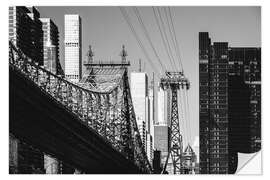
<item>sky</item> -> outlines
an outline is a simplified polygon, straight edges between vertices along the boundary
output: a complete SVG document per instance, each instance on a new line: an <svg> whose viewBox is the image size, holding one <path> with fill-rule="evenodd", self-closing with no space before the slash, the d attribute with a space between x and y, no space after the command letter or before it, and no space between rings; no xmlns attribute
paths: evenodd
<svg viewBox="0 0 270 180"><path fill-rule="evenodd" d="M152 72L157 69L155 79L157 85L159 76L156 76L158 72L164 73L161 69L171 70L175 70L172 66L165 49L155 18L152 7L138 7L142 20L149 34L151 40L164 68L162 68L150 45L138 20L132 7L125 7L125 8L133 26L148 54L152 63L154 64L154 68L144 54L121 13L120 9L115 6L107 7L81 6L83 7L63 6L37 6L41 17L51 18L58 27L60 39L60 62L64 68L64 14L80 14L82 21L82 49L83 61L86 57L88 47L91 43L95 55L93 60L114 61L119 61L121 47L124 43L128 54L127 58L131 64L129 71L138 71L139 67L139 59L141 59L143 71L146 71L150 79L152 78ZM199 32L209 32L212 42L229 42L229 46L234 47L261 47L261 8L249 6L241 7L226 6L218 7L213 6L211 7L201 6L197 7L179 6L171 7L173 21L180 52L185 76L189 79L191 86L189 92L190 125L193 130L191 134L193 141L199 134L199 73L198 42L198 36ZM165 19L164 8L160 8L164 23L166 23ZM175 60L175 64L179 64L180 60L174 54ZM170 42L173 53L175 53L169 34L168 39ZM180 70L179 66L175 66L177 70Z"/></svg>

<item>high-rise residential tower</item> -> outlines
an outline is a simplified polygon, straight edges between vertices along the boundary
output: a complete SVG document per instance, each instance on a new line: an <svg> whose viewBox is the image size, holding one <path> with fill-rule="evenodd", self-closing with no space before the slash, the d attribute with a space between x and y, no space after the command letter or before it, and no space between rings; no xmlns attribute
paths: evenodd
<svg viewBox="0 0 270 180"><path fill-rule="evenodd" d="M212 45L208 32L201 32L199 35L199 74L200 90L199 88L200 102L200 173L205 174L227 174L229 171L228 134L228 92L227 88L228 84L228 43L224 42L216 42Z"/></svg>
<svg viewBox="0 0 270 180"><path fill-rule="evenodd" d="M260 48L245 48L229 47L227 42L214 42L212 45L208 32L199 32L199 71L200 119L200 173L205 174L222 174L233 173L237 170L238 152L247 153L257 152L260 148L261 137L260 122L261 113L260 86Z"/></svg>
<svg viewBox="0 0 270 180"><path fill-rule="evenodd" d="M77 14L69 14L65 15L65 41L64 39L65 47L65 77L71 81L75 83L78 83L81 78L82 74L82 42L81 38L82 34L81 25L81 19L79 15Z"/></svg>
<svg viewBox="0 0 270 180"><path fill-rule="evenodd" d="M246 103L248 111L242 108L243 113L241 117L245 116L249 122L247 125L246 131L244 131L250 138L245 138L247 142L247 146L239 147L243 151L252 152L256 152L261 149L261 48L257 47L230 47L229 50L229 82L231 82L231 86L239 86L235 80L236 78L240 79L243 87L245 88L240 90L242 91L237 94L233 94L231 95L237 98L241 97L239 94L244 95L244 91L249 96L242 103L242 107ZM236 108L231 108L230 112L232 112L234 116L238 116L239 119L239 113L234 109ZM239 126L244 124L240 122L238 122L240 123L233 126ZM239 132L237 137L242 137ZM239 144L239 142L244 140L240 140L235 144ZM240 91L239 89L233 88L237 91Z"/></svg>

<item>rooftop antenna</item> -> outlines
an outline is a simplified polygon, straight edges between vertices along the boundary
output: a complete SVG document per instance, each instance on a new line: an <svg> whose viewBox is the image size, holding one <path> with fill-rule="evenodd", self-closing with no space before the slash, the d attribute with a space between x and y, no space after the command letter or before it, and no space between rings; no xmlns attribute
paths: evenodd
<svg viewBox="0 0 270 180"><path fill-rule="evenodd" d="M122 45L122 51L120 53L121 58L122 62L122 64L126 63L126 56L128 55L126 50L125 49L125 45Z"/></svg>
<svg viewBox="0 0 270 180"><path fill-rule="evenodd" d="M155 116L156 118L155 111L155 107L156 109L155 102L155 81L154 77L156 76L154 76L155 74L153 71L153 77L152 81L151 85L152 83L153 93L153 124L155 121Z"/></svg>
<svg viewBox="0 0 270 180"><path fill-rule="evenodd" d="M153 75L151 85L152 83L153 89L154 87L154 72L151 74Z"/></svg>
<svg viewBox="0 0 270 180"><path fill-rule="evenodd" d="M94 53L92 49L92 47L93 46L89 45L89 49L86 55L87 57L87 59L84 63L84 64L86 67L87 68L92 65L90 64L93 64L93 59Z"/></svg>
<svg viewBox="0 0 270 180"><path fill-rule="evenodd" d="M145 60L143 66L143 71L145 71Z"/></svg>
<svg viewBox="0 0 270 180"><path fill-rule="evenodd" d="M141 66L141 59L139 59L139 71L140 73L142 69Z"/></svg>
<svg viewBox="0 0 270 180"><path fill-rule="evenodd" d="M93 59L94 53L92 49L92 47L93 46L89 45L89 49L87 55L88 59L88 63L93 63Z"/></svg>

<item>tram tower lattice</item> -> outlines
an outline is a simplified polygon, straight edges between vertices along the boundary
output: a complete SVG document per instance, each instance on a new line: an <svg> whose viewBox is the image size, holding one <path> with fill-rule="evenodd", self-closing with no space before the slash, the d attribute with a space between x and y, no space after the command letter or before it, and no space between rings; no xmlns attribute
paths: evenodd
<svg viewBox="0 0 270 180"><path fill-rule="evenodd" d="M182 72L166 72L166 77L162 78L161 79L160 85L162 89L167 90L171 90L171 107L170 126L171 130L169 140L170 145L169 146L169 150L165 165L164 164L163 170L163 174L166 170L166 168L168 163L168 159L171 157L173 168L173 173L176 174L182 174L182 160L181 156L183 152L182 136L180 132L179 118L178 109L178 98L177 91L180 89L184 89L185 87L188 91L190 84L188 80L184 75Z"/></svg>

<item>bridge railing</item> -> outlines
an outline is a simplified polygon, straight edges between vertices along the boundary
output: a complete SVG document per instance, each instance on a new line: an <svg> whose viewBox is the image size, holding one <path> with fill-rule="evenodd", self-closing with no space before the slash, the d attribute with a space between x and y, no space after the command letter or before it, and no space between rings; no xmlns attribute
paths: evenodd
<svg viewBox="0 0 270 180"><path fill-rule="evenodd" d="M23 52L14 46L11 41L9 44L9 62L10 66L19 72L31 81L35 83L41 90L65 107L67 111L75 114L86 126L91 128L104 138L104 140L109 142L112 146L114 148L123 154L128 159L132 160L143 171L149 173L151 172L151 167L144 150L137 126L129 90L124 89L128 87L128 82L123 76L120 85L108 92L102 92L86 89L70 82L63 78L54 74L40 66L30 58L26 56Z"/></svg>

